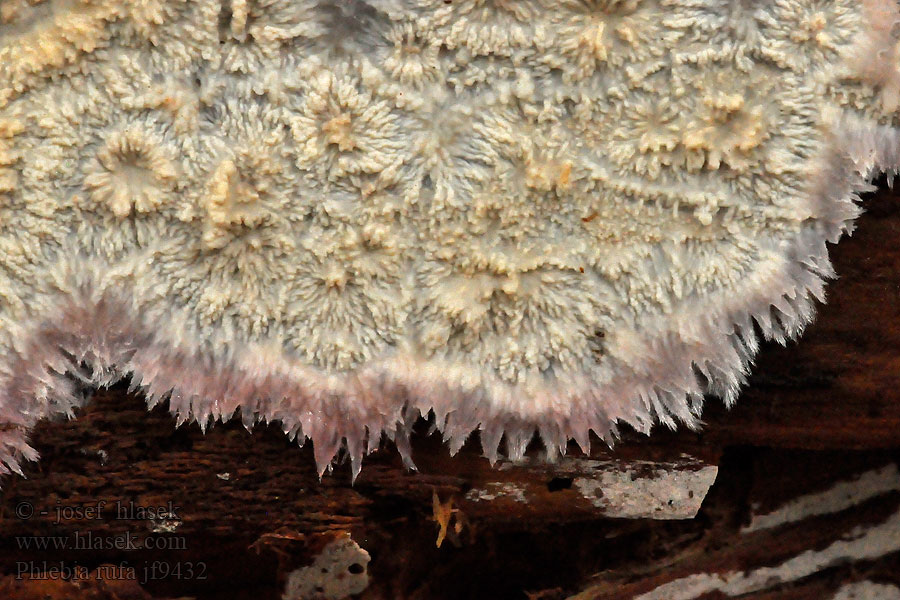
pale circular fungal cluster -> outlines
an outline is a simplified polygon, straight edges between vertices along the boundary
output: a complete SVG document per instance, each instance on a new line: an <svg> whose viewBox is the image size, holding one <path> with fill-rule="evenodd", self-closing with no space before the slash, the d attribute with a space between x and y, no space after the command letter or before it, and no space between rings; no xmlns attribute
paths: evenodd
<svg viewBox="0 0 900 600"><path fill-rule="evenodd" d="M79 403L62 377L67 365L95 384L131 373L153 401L169 396L172 412L205 423L241 408L246 420L280 419L289 434L313 438L321 469L344 443L355 464L383 433L403 439L413 412L430 412L455 449L477 428L490 457L505 432L508 453L516 458L537 429L551 453L594 432L609 441L622 421L647 431L654 422L697 424L703 393L733 400L757 345L752 318L766 337L793 337L810 319L830 268L824 243L837 240L858 213L856 195L875 171L896 169L897 5L891 0L280 0L14 0L0 5L0 415L11 427L0 435L0 464L15 468L33 420ZM54 369L54 377L19 379L23 364ZM103 335L80 329L91 323L113 327ZM77 327L61 321L73 314L88 315Z"/></svg>

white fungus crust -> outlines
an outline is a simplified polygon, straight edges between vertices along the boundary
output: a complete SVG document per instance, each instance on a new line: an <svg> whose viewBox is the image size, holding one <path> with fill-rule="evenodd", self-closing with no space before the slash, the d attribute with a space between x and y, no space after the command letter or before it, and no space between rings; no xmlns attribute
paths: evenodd
<svg viewBox="0 0 900 600"><path fill-rule="evenodd" d="M850 231L872 176L900 169L900 14L896 0L121 0L12 0L0 2L0 474L36 457L28 433L39 419L72 414L91 390L128 376L153 405L164 400L180 422L227 420L239 409L245 424L274 420L299 441L312 440L320 474L346 453L356 476L363 456L388 435L410 463L408 436L415 417L429 415L455 452L478 429L486 456L519 458L536 431L552 458L572 439L587 448L590 430L611 444L621 422L648 433L654 424L697 426L705 394L733 403L762 337L782 341L796 337L810 320L832 270L825 247Z"/></svg>

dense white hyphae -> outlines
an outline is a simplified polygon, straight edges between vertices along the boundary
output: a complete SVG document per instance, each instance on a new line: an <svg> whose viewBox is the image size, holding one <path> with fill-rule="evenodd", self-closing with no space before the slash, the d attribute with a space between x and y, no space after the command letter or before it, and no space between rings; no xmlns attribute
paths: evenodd
<svg viewBox="0 0 900 600"><path fill-rule="evenodd" d="M152 404L164 398L180 421L228 419L239 407L246 423L278 419L290 435L313 440L320 471L345 447L357 474L362 456L388 434L408 457L406 437L416 415L430 413L455 452L476 428L491 459L505 433L507 455L518 458L536 430L552 455L573 438L586 446L590 430L610 442L620 421L647 432L654 423L697 425L704 393L733 401L757 346L754 320L766 338L794 338L810 320L831 269L824 243L837 241L858 214L858 194L877 171L895 172L900 164L897 106L900 102L900 11L892 0L300 0L12 0L0 6L0 474L36 457L26 438L38 419L73 412L89 389L130 375Z"/></svg>

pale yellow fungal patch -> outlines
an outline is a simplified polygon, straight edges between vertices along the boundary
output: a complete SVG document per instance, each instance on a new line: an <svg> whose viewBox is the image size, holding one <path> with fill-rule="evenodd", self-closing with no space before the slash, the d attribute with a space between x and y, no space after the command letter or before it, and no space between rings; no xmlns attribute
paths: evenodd
<svg viewBox="0 0 900 600"><path fill-rule="evenodd" d="M681 33L665 29L661 24L656 7L651 3L634 0L565 0L561 3L545 0L546 10L555 13L549 19L560 22L554 30L555 43L550 54L554 65L564 65L564 79L577 81L592 76L597 70L609 66L620 66L637 58L646 59L659 54L662 46L657 44L664 40L670 42Z"/></svg>
<svg viewBox="0 0 900 600"><path fill-rule="evenodd" d="M418 90L440 78L445 67L440 59L440 44L433 42L426 44L419 38L412 24L407 23L393 27L387 37L393 46L389 55L385 58L384 65L393 78L399 80L402 84L411 85Z"/></svg>
<svg viewBox="0 0 900 600"><path fill-rule="evenodd" d="M685 128L681 142L688 151L702 151L705 156L705 167L717 170L723 161L736 170L747 170L750 151L759 147L769 134L770 125L774 118L766 108L772 100L766 97L772 87L758 79L755 88L746 87L738 91L731 89L731 81L723 81L720 72L719 77L713 79L703 92L701 112Z"/></svg>
<svg viewBox="0 0 900 600"><path fill-rule="evenodd" d="M161 141L136 128L125 128L110 135L106 143L89 166L83 184L96 204L105 204L116 217L125 218L133 212L146 213L156 210L169 199L178 172L172 159Z"/></svg>
<svg viewBox="0 0 900 600"><path fill-rule="evenodd" d="M323 69L315 74L295 114L289 117L291 130L295 141L302 149L298 157L298 167L313 170L320 177L329 180L355 175L383 173L396 163L400 146L398 118L386 101L374 98L371 92L361 89L362 83L358 78L339 72L335 73Z"/></svg>
<svg viewBox="0 0 900 600"><path fill-rule="evenodd" d="M548 42L546 24L540 17L544 9L540 2L533 0L473 0L447 3L442 0L426 0L416 10L421 12L421 17L417 24L426 35L450 49L462 49L474 55L490 55L511 56L517 51L531 52L535 45L541 45Z"/></svg>
<svg viewBox="0 0 900 600"><path fill-rule="evenodd" d="M118 15L124 22L127 28L134 31L137 35L154 45L159 45L162 41L160 34L163 25L174 20L189 0L137 0L126 2L117 2Z"/></svg>
<svg viewBox="0 0 900 600"><path fill-rule="evenodd" d="M775 4L771 12L761 14L760 20L763 24L763 41L760 50L763 55L780 65L796 69L814 69L825 61L833 60L848 47L861 22L861 6L865 4L852 0L813 0L796 7Z"/></svg>
<svg viewBox="0 0 900 600"><path fill-rule="evenodd" d="M152 83L149 89L141 90L134 98L135 107L155 109L168 113L174 127L179 134L189 134L197 130L201 104L201 100L195 88L189 83L180 78L168 77L159 83Z"/></svg>
<svg viewBox="0 0 900 600"><path fill-rule="evenodd" d="M18 154L13 147L12 139L16 134L20 133L24 130L25 126L20 120L12 118L0 119L0 203L3 203L3 192L14 192L19 176L17 171L12 168L18 160Z"/></svg>
<svg viewBox="0 0 900 600"><path fill-rule="evenodd" d="M221 162L212 175L207 193L203 199L203 205L206 210L208 227L204 233L204 241L212 248L222 247L231 236L226 231L232 226L242 226L252 229L261 223L264 218L259 201L259 192L242 179L233 161L227 158ZM251 239L250 243L256 247L261 243L258 239ZM266 172L262 171L258 174L264 176Z"/></svg>
<svg viewBox="0 0 900 600"><path fill-rule="evenodd" d="M109 0L46 0L32 3L19 0L9 5L0 15L0 81L9 82L0 93L0 105L16 91L21 90L27 75L36 74L71 63L83 54L92 52L109 37L108 23L117 17L117 3Z"/></svg>

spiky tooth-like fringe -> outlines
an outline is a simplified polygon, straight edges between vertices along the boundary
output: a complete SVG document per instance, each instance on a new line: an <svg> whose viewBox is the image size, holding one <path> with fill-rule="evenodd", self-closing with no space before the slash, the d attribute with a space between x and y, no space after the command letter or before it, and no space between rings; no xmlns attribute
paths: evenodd
<svg viewBox="0 0 900 600"><path fill-rule="evenodd" d="M814 317L814 300L824 301L824 281L834 276L825 245L851 230L860 194L870 188L868 181L878 170L900 171L900 132L844 115L834 123L835 145L824 151L809 191L810 220L793 239L770 239L773 261L750 273L735 288L685 299L670 312L609 332L609 355L594 371L563 374L538 386L514 386L498 380L478 366L444 363L398 352L351 374L328 374L292 360L276 347L202 336L189 318L163 299L148 300L127 285L128 276L145 257L133 256L131 264L107 265L73 251L60 256L53 288L37 301L33 320L3 323L5 349L0 362L0 473L20 472L20 462L38 457L27 441L28 431L42 418L71 415L85 402L84 386L102 387L131 373L133 390L144 392L149 407L166 399L179 424L196 420L204 430L213 422L229 419L239 409L248 430L258 421L279 421L286 434L301 443L312 439L319 474L328 470L341 447L348 453L354 478L359 473L364 455L375 450L384 435L395 442L407 466L413 466L409 435L416 417L430 414L452 453L458 452L472 432L480 429L483 452L492 462L498 459L505 438L505 456L520 460L535 432L541 436L549 457L564 453L570 438L589 451L591 431L612 445L620 422L647 433L654 424L699 426L704 394L720 396L730 406L744 382L761 337L782 342L795 338Z"/></svg>

